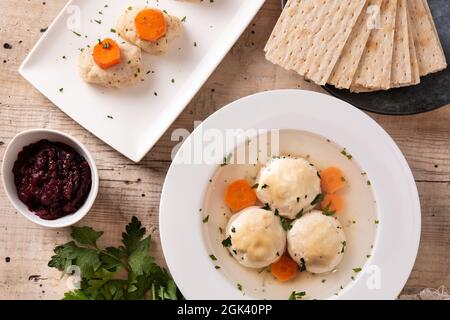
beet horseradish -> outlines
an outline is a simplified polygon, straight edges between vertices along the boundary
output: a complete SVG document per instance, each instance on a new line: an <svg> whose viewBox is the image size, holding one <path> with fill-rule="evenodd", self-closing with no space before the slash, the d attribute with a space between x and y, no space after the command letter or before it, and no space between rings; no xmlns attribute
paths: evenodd
<svg viewBox="0 0 450 320"><path fill-rule="evenodd" d="M41 140L23 148L14 164L13 171L15 184L19 198L29 209L42 219L49 220L54 220L76 212L85 202L91 189L92 183L91 170L89 165L85 158L78 153L75 149L61 142L54 142L47 140Z"/></svg>

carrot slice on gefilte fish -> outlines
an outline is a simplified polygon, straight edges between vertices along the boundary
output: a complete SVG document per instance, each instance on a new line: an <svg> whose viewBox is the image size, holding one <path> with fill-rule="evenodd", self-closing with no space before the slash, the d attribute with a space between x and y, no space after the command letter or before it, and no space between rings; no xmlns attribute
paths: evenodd
<svg viewBox="0 0 450 320"><path fill-rule="evenodd" d="M163 37L166 33L167 27L164 15L162 11L155 9L144 9L137 14L135 18L136 33L142 40L151 41L156 41Z"/></svg>
<svg viewBox="0 0 450 320"><path fill-rule="evenodd" d="M99 67L103 69L107 69L111 67L120 63L121 61L121 50L117 43L111 39L107 38L101 41L94 47L93 52L93 57L94 61Z"/></svg>

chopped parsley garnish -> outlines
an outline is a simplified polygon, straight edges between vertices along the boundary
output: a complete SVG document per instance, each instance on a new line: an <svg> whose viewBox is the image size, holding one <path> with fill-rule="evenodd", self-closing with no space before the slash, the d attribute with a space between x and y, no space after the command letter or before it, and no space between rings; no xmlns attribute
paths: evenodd
<svg viewBox="0 0 450 320"><path fill-rule="evenodd" d="M231 247L232 243L231 238L231 236L228 237L221 242L224 247L226 248Z"/></svg>
<svg viewBox="0 0 450 320"><path fill-rule="evenodd" d="M209 215L207 215L203 220L202 219L203 223L207 223L209 220Z"/></svg>
<svg viewBox="0 0 450 320"><path fill-rule="evenodd" d="M231 232L235 233L236 231L235 227L232 227Z"/></svg>
<svg viewBox="0 0 450 320"><path fill-rule="evenodd" d="M359 272L363 269L359 267L357 268L353 268L352 270L356 273L357 273Z"/></svg>
<svg viewBox="0 0 450 320"><path fill-rule="evenodd" d="M341 244L342 244L342 248L340 252L341 254L345 252L346 245L346 241L342 241Z"/></svg>
<svg viewBox="0 0 450 320"><path fill-rule="evenodd" d="M110 47L110 43L109 42L105 42L102 47L104 49L109 49Z"/></svg>
<svg viewBox="0 0 450 320"><path fill-rule="evenodd" d="M306 264L304 258L302 258L301 257L300 262L299 268L300 272L306 271Z"/></svg>
<svg viewBox="0 0 450 320"><path fill-rule="evenodd" d="M222 162L221 166L225 166L229 164L230 164L231 159L232 157L232 153L229 154L225 157L223 159L223 164Z"/></svg>
<svg viewBox="0 0 450 320"><path fill-rule="evenodd" d="M257 189L259 185L260 184L256 183L252 186L252 189Z"/></svg>
<svg viewBox="0 0 450 320"><path fill-rule="evenodd" d="M187 18L185 15L181 20L181 22L185 22Z"/></svg>
<svg viewBox="0 0 450 320"><path fill-rule="evenodd" d="M238 283L237 285L237 289L240 291L242 291L242 289L243 289L241 284Z"/></svg>
<svg viewBox="0 0 450 320"><path fill-rule="evenodd" d="M306 292L305 291L297 292L296 291L292 291L291 296L290 294L289 300L293 300L302 299L306 294Z"/></svg>
<svg viewBox="0 0 450 320"><path fill-rule="evenodd" d="M331 203L330 201L322 211L322 215L323 214L327 216L331 216L335 214L336 212L336 210L331 211L329 210L331 205Z"/></svg>
<svg viewBox="0 0 450 320"><path fill-rule="evenodd" d="M296 216L296 219L300 218L303 214L303 209L299 211Z"/></svg>
<svg viewBox="0 0 450 320"><path fill-rule="evenodd" d="M219 266L215 266L215 269L220 269L222 267Z"/></svg>
<svg viewBox="0 0 450 320"><path fill-rule="evenodd" d="M101 24L103 22L100 20L94 20L97 24Z"/></svg>
<svg viewBox="0 0 450 320"><path fill-rule="evenodd" d="M268 203L264 203L266 204L262 207L260 208L262 209L270 211L271 209L270 205Z"/></svg>
<svg viewBox="0 0 450 320"><path fill-rule="evenodd" d="M348 153L346 149L344 148L341 152L342 155L346 156L348 160L351 160L352 159L352 155Z"/></svg>
<svg viewBox="0 0 450 320"><path fill-rule="evenodd" d="M217 261L217 257L216 259L215 255L212 254L208 256L212 259L210 260Z"/></svg>
<svg viewBox="0 0 450 320"><path fill-rule="evenodd" d="M109 119L113 119L113 118L111 115L107 115L108 120Z"/></svg>
<svg viewBox="0 0 450 320"><path fill-rule="evenodd" d="M81 34L75 31L72 31L73 33L79 37L81 37Z"/></svg>
<svg viewBox="0 0 450 320"><path fill-rule="evenodd" d="M279 217L280 219L281 225L285 231L289 231L292 227L292 220L289 219L281 216Z"/></svg>
<svg viewBox="0 0 450 320"><path fill-rule="evenodd" d="M261 189L264 189L268 187L268 186L269 185L265 184L263 185L262 185Z"/></svg>
<svg viewBox="0 0 450 320"><path fill-rule="evenodd" d="M318 194L310 204L314 206L315 205L319 204L320 203L324 200L325 195L321 193L319 194Z"/></svg>
<svg viewBox="0 0 450 320"><path fill-rule="evenodd" d="M59 91L60 92L62 93L64 90L64 88L60 88Z"/></svg>
<svg viewBox="0 0 450 320"><path fill-rule="evenodd" d="M374 222L375 224L379 224L379 220L375 220Z"/></svg>
<svg viewBox="0 0 450 320"><path fill-rule="evenodd" d="M371 186L371 181L369 180L367 180L367 185L370 186Z"/></svg>

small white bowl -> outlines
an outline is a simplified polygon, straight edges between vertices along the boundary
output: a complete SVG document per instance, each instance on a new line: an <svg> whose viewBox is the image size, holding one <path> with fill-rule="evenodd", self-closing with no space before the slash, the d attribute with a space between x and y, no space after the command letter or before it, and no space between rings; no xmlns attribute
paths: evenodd
<svg viewBox="0 0 450 320"><path fill-rule="evenodd" d="M39 225L51 228L60 228L69 226L74 224L81 220L90 210L97 196L99 185L99 180L97 168L91 155L84 145L74 138L64 133L58 131L47 129L32 129L21 132L12 139L7 148L4 155L3 163L1 172L4 188L9 199L16 210L29 220ZM72 147L81 155L85 158L89 165L91 170L92 183L90 192L85 202L75 213L53 220L46 220L39 217L34 213L30 211L26 205L18 198L17 190L14 181L13 166L18 157L19 152L26 146L37 142L42 139L46 139L50 141L62 142Z"/></svg>

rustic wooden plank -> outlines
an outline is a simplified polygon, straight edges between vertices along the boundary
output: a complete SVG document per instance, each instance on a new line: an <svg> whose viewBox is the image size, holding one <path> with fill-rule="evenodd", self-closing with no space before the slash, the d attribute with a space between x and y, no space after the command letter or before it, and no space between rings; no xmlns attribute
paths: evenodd
<svg viewBox="0 0 450 320"><path fill-rule="evenodd" d="M450 252L449 248L450 242L450 217L449 213L450 193L450 185L448 182L442 183L419 182L418 185L421 201L422 213L422 229L421 242L418 256L412 273L404 289L404 293L417 293L420 289L427 288L437 288L443 285L450 289Z"/></svg>
<svg viewBox="0 0 450 320"><path fill-rule="evenodd" d="M421 181L435 181L437 182L450 181L450 128L448 125L450 118L450 107L445 107L428 113L411 116L394 117L370 114L395 140L406 157L413 171L416 180Z"/></svg>
<svg viewBox="0 0 450 320"><path fill-rule="evenodd" d="M170 162L172 149L178 142L170 140L173 129L182 128L192 131L195 121L201 121L213 112L236 99L259 91L286 88L299 88L324 92L321 88L305 81L294 73L286 71L265 61L263 48L280 12L279 0L267 0L263 8L218 68L184 111L140 164L135 164L122 156L78 125L27 83L17 72L19 65L41 35L40 29L47 26L67 1L63 0L47 1L45 6L38 0L23 1L3 0L0 6L3 14L0 25L0 158L2 158L7 144L16 133L29 128L43 127L61 130L73 135L84 143L91 151L97 162L101 179L99 196L91 212L81 223L106 231L102 243L110 245L118 244L123 227L133 215L138 216L149 230L154 230L154 240L152 249L159 262L164 263L158 232L158 210L161 187ZM422 203L423 219L422 243L416 264L404 292L414 292L423 287L450 286L450 171L450 106L426 114L402 117L394 117L370 114L394 139L405 154L417 181ZM65 289L65 282L59 279L60 274L46 266L55 245L66 242L69 238L69 229L51 230L41 228L29 222L16 213L7 200L4 191L0 189L0 289L0 298L32 299L37 298L60 298ZM29 275L40 275L47 280L28 280ZM3 49L3 42L9 42L13 48L9 50ZM11 257L11 262L5 263L5 257Z"/></svg>

